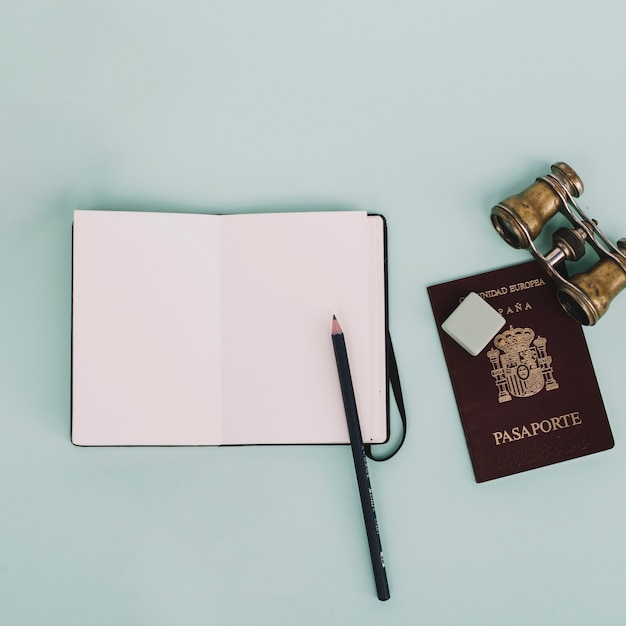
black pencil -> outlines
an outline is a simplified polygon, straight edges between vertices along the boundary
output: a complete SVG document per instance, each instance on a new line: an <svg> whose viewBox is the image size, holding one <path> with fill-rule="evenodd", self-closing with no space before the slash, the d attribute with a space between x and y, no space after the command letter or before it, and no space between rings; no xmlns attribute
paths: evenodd
<svg viewBox="0 0 626 626"><path fill-rule="evenodd" d="M366 457L360 427L346 347L343 332L335 316L333 316L332 329L332 339L347 422L352 453L369 547L378 599L387 600L390 596L378 525L375 510Z"/></svg>

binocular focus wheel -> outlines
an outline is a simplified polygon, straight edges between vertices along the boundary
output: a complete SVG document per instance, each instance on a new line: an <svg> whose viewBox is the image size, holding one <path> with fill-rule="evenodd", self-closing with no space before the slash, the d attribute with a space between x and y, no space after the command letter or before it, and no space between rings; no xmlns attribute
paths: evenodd
<svg viewBox="0 0 626 626"><path fill-rule="evenodd" d="M575 261L581 259L585 253L586 232L581 229L574 229L562 227L557 230L553 235L552 239L554 245L562 250L565 258L570 261Z"/></svg>

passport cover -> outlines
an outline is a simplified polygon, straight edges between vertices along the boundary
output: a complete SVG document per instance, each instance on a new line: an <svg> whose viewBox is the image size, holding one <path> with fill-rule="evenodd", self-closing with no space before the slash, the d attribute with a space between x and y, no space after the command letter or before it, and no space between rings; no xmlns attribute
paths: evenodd
<svg viewBox="0 0 626 626"><path fill-rule="evenodd" d="M428 292L477 482L482 482L613 448L614 442L582 327L562 310L547 276L535 261L428 287ZM505 317L506 323L489 344L474 358L441 329L441 325L465 297L473 290Z"/></svg>

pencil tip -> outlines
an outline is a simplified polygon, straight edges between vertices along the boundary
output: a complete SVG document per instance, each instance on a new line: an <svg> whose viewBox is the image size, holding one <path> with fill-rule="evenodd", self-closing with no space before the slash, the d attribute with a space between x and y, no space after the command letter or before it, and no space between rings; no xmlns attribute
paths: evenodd
<svg viewBox="0 0 626 626"><path fill-rule="evenodd" d="M342 330L336 317L336 316L333 315L332 330L332 334L334 335L338 334L342 334Z"/></svg>

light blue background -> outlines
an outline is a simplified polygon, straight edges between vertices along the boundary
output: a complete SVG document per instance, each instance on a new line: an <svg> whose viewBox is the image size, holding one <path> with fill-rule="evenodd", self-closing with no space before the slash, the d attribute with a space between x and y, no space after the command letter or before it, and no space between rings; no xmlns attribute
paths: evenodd
<svg viewBox="0 0 626 626"><path fill-rule="evenodd" d="M621 2L454 0L445 2L297 1L0 0L0 623L10 625L330 625L623 625L626 619L626 496L626 418L623 409L626 296L617 299L604 320L586 333L617 444L612 451L480 485L474 479L425 289L428 284L527 260L529 255L506 247L488 220L490 206L547 171L550 162L565 160L579 171L587 187L582 201L613 240L626 235L623 193L626 110L624 14ZM78 207L222 212L351 207L386 214L389 228L390 320L409 410L410 434L399 457L371 469L392 594L387 604L376 599L350 454L347 447L288 447L169 449L78 449L69 442L71 266L70 253L72 211Z"/></svg>

